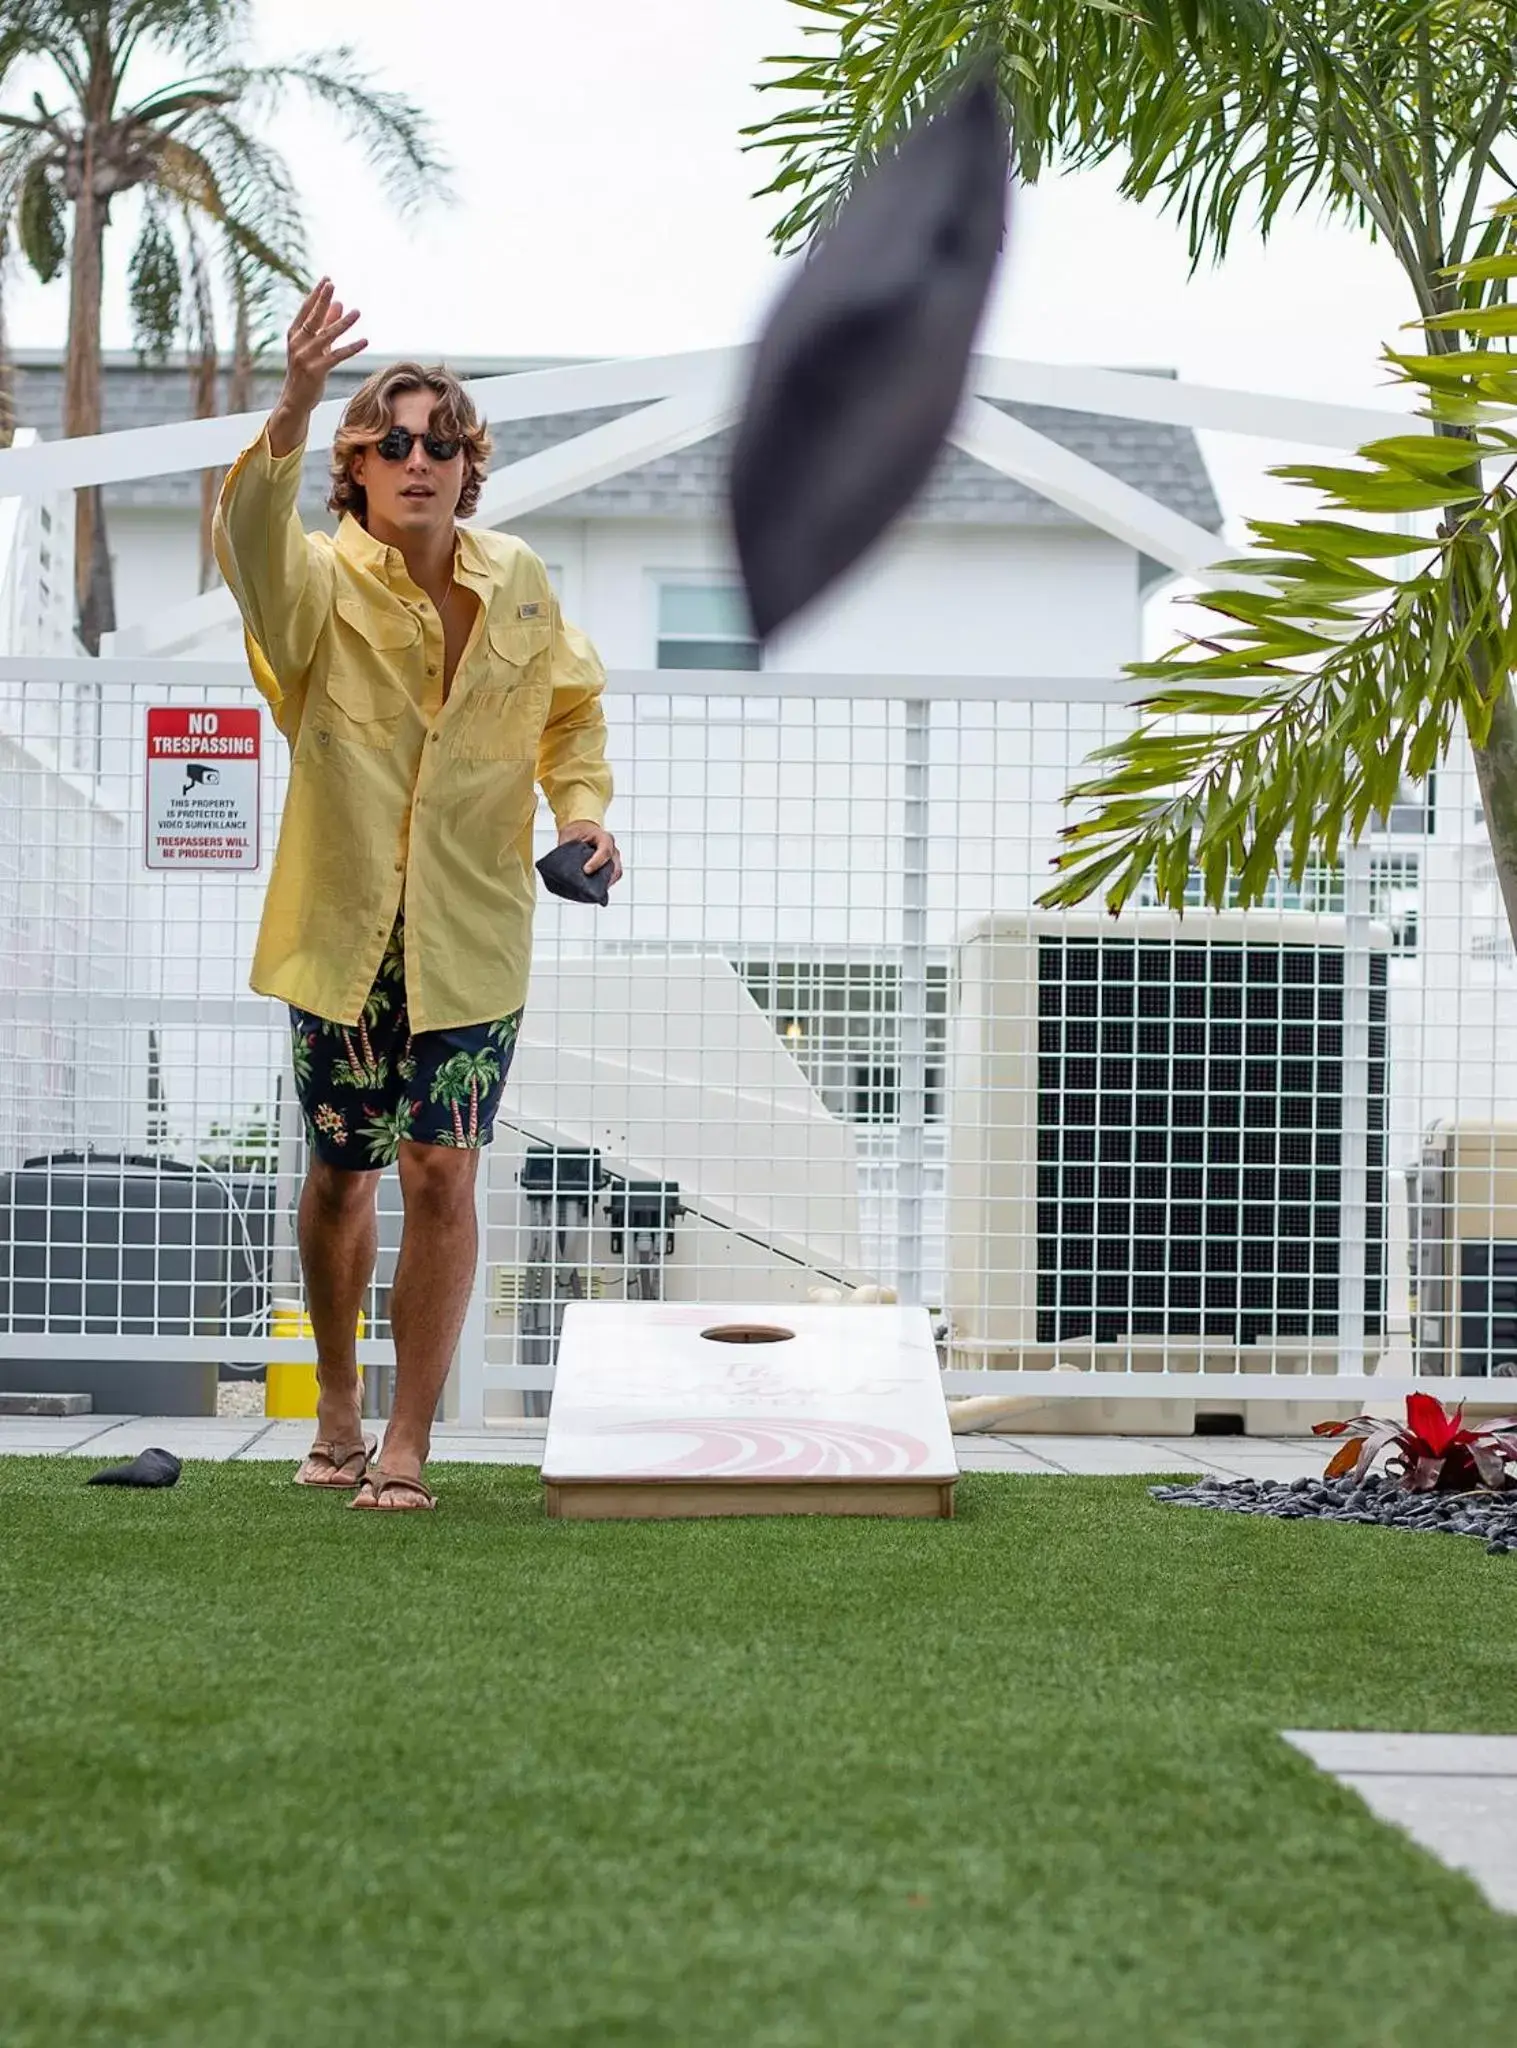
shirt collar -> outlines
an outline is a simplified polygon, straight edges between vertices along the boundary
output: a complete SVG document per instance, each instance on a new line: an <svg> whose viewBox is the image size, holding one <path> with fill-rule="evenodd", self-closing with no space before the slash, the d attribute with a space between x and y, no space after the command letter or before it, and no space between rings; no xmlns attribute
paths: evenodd
<svg viewBox="0 0 1517 2048"><path fill-rule="evenodd" d="M455 572L458 579L482 591L493 585L494 573L491 561L478 534L466 525L455 528L457 538Z"/></svg>
<svg viewBox="0 0 1517 2048"><path fill-rule="evenodd" d="M390 583L400 578L409 581L403 557L399 550L378 541L353 513L345 513L340 523L336 541L337 549L357 566ZM460 581L476 586L487 586L493 581L490 560L477 534L466 526L455 527L455 574Z"/></svg>
<svg viewBox="0 0 1517 2048"><path fill-rule="evenodd" d="M344 515L340 523L336 543L338 550L357 566L377 575L387 576L393 566L404 572L403 559L397 551L380 542L372 536L355 515L350 512Z"/></svg>

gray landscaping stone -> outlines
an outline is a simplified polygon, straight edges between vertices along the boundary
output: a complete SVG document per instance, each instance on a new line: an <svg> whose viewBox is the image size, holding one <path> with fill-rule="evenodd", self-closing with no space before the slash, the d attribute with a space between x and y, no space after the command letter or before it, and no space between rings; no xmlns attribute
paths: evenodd
<svg viewBox="0 0 1517 2048"><path fill-rule="evenodd" d="M1517 1554L1517 1488L1502 1494L1433 1495L1409 1493L1384 1475L1373 1474L1357 1485L1350 1479L1288 1483L1243 1479L1228 1481L1180 1482L1151 1486L1151 1495L1160 1502L1290 1520L1315 1518L1368 1526L1446 1533L1479 1539L1491 1555Z"/></svg>

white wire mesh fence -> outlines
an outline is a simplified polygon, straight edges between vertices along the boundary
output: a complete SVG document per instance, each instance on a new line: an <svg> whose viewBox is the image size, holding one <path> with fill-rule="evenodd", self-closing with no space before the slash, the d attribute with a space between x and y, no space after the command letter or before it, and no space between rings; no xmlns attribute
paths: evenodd
<svg viewBox="0 0 1517 2048"><path fill-rule="evenodd" d="M542 902L532 995L481 1197L485 1256L458 1367L463 1409L545 1401L563 1306L585 1296L779 1302L878 1284L932 1309L950 1372L1038 1374L1095 1367L1109 1401L1164 1399L1230 1409L1330 1374L1499 1380L1517 1370L1517 1125L1511 1124L1517 978L1470 778L1457 760L1355 851L1259 911L1052 915L1038 911L1072 773L1127 720L1113 682L889 682L689 672L618 678L608 703L627 882L603 914ZM301 1290L292 1219L305 1159L283 1011L245 988L282 791L284 746L265 722L261 873L149 872L143 853L147 708L247 705L247 682L230 666L36 661L0 690L0 1385L86 1386L102 1408L205 1404L219 1372L285 1356ZM403 1217L388 1173L363 1355L388 1358L388 1296Z"/></svg>

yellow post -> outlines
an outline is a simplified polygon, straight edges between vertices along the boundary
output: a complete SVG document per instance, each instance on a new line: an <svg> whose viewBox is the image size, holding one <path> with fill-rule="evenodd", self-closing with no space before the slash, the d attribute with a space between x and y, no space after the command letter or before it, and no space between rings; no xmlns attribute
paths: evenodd
<svg viewBox="0 0 1517 2048"><path fill-rule="evenodd" d="M317 1378L315 1364L271 1362L266 1367L265 1412L269 1418L314 1418L317 1412ZM309 1339L315 1335L311 1321L300 1303L276 1302L272 1306L271 1336L278 1341ZM365 1327L364 1313L359 1310L355 1334L362 1340Z"/></svg>

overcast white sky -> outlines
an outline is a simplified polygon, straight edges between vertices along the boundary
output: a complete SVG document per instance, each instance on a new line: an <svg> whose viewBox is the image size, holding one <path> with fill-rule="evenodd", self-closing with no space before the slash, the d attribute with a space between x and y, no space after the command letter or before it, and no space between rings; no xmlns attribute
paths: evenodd
<svg viewBox="0 0 1517 2048"><path fill-rule="evenodd" d="M612 355L660 352L746 339L776 283L767 240L774 202L753 199L762 161L739 150L739 129L762 109L753 89L765 56L797 46L800 15L782 0L426 0L342 0L255 0L260 52L269 58L348 41L385 82L406 89L436 116L455 167L456 205L397 226L327 117L293 102L275 138L289 151L307 196L315 259L365 311L364 329L375 352ZM1394 264L1353 230L1294 220L1264 250L1245 232L1225 269L1188 281L1182 236L1154 213L1122 204L1104 177L1054 180L1022 196L985 343L996 352L1062 361L1171 366L1194 380L1365 402L1385 397L1377 352L1409 312ZM1208 438L1206 449L1230 516L1275 509L1282 487L1260 481L1261 463L1285 452L1229 438ZM63 338L66 288L17 282L8 305L15 346L52 346ZM125 216L112 236L107 346L129 344L122 276L133 230Z"/></svg>

